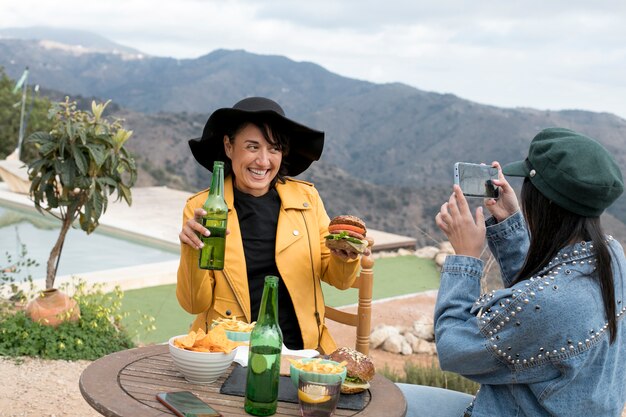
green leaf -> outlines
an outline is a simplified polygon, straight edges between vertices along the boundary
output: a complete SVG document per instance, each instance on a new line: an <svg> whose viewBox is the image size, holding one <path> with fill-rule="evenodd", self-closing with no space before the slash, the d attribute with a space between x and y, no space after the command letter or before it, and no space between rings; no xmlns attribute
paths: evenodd
<svg viewBox="0 0 626 417"><path fill-rule="evenodd" d="M35 132L30 135L26 140L25 143L41 144L42 143L46 142L51 141L51 136L48 132L38 131L40 132Z"/></svg>
<svg viewBox="0 0 626 417"><path fill-rule="evenodd" d="M74 131L71 120L67 120L66 123L65 128L67 137L71 140L74 136Z"/></svg>
<svg viewBox="0 0 626 417"><path fill-rule="evenodd" d="M57 170L59 174L61 181L61 183L65 186L69 186L71 183L71 167L69 162L67 161L59 161L58 165L59 167Z"/></svg>
<svg viewBox="0 0 626 417"><path fill-rule="evenodd" d="M87 231L89 227L89 223L88 216L82 213L80 213L79 218L79 224L81 228L81 230L86 231Z"/></svg>
<svg viewBox="0 0 626 417"><path fill-rule="evenodd" d="M107 185L108 186L116 187L118 183L111 178L109 177L100 177L99 179L98 177L98 182L103 186Z"/></svg>
<svg viewBox="0 0 626 417"><path fill-rule="evenodd" d="M325 239L334 240L340 240L344 239L352 243L361 244L364 242L363 241L357 238L351 237L347 232L343 231L339 233L330 234L326 236L325 235Z"/></svg>
<svg viewBox="0 0 626 417"><path fill-rule="evenodd" d="M108 207L108 197L107 193L103 193L102 195L103 201L103 206L102 213L105 213Z"/></svg>
<svg viewBox="0 0 626 417"><path fill-rule="evenodd" d="M87 145L87 148L98 169L100 168L105 161L108 155L104 147L100 145Z"/></svg>
<svg viewBox="0 0 626 417"><path fill-rule="evenodd" d="M86 159L76 142L73 142L71 145L72 153L77 167L81 175L86 175L88 168L88 164Z"/></svg>
<svg viewBox="0 0 626 417"><path fill-rule="evenodd" d="M118 198L119 198L123 197L129 206L132 204L132 198L131 194L130 189L120 182L118 185Z"/></svg>
<svg viewBox="0 0 626 417"><path fill-rule="evenodd" d="M92 208L93 217L97 220L101 216L103 209L103 199L101 194L96 192L92 195L92 196L88 204L90 204Z"/></svg>
<svg viewBox="0 0 626 417"><path fill-rule="evenodd" d="M45 189L46 201L48 206L52 208L58 208L58 199L55 193L55 191L53 187L49 187Z"/></svg>
<svg viewBox="0 0 626 417"><path fill-rule="evenodd" d="M31 172L33 175L37 173L47 162L46 160L42 159L38 159L34 161L28 166L29 174L29 176Z"/></svg>
<svg viewBox="0 0 626 417"><path fill-rule="evenodd" d="M44 157L50 157L50 154L57 150L58 148L58 144L51 140L50 141L42 142L41 145L38 150L40 154Z"/></svg>
<svg viewBox="0 0 626 417"><path fill-rule="evenodd" d="M31 184L29 194L33 194L35 191L39 189L39 185L41 181L41 176L33 176L35 177L30 177L31 179Z"/></svg>

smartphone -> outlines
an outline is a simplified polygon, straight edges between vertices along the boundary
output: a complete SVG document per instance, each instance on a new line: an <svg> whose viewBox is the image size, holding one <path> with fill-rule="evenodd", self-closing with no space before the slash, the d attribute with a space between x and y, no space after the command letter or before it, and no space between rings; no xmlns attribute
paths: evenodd
<svg viewBox="0 0 626 417"><path fill-rule="evenodd" d="M454 183L459 185L462 190L464 195L470 197L493 198L498 198L499 194L499 188L493 184L492 179L498 179L498 170L494 167L486 165L461 162L457 162L454 166Z"/></svg>
<svg viewBox="0 0 626 417"><path fill-rule="evenodd" d="M222 415L191 392L189 391L182 391L178 392L160 393L155 397L176 415L180 417L221 417Z"/></svg>

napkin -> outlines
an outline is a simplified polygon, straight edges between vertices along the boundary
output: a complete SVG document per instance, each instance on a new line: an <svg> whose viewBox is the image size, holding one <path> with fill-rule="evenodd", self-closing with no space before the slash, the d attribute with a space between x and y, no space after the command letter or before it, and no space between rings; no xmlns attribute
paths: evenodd
<svg viewBox="0 0 626 417"><path fill-rule="evenodd" d="M296 350L292 350L283 345L281 352L282 355L294 356L307 358L311 358L319 355L319 352L317 350L309 349ZM234 361L244 367L247 367L248 358L249 350L249 346L246 345L237 347L235 356Z"/></svg>

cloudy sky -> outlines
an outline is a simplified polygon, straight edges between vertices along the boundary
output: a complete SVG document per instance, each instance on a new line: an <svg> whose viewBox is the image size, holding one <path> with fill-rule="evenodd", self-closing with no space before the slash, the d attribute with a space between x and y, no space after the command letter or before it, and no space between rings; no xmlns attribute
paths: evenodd
<svg viewBox="0 0 626 417"><path fill-rule="evenodd" d="M218 48L241 49L254 53L283 55L297 61L311 61L344 76L376 82L402 82L427 91L450 93L480 103L506 107L531 107L539 109L580 109L611 112L626 119L626 2L619 0L604 1L574 0L385 0L323 0L309 1L283 0L114 0L96 1L74 0L2 0L0 7L0 28L43 26L88 30L152 55L194 59Z"/></svg>

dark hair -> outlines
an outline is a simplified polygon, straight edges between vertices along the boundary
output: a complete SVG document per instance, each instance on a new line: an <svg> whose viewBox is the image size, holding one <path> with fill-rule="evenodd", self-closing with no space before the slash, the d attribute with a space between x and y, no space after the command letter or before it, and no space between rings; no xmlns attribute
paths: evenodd
<svg viewBox="0 0 626 417"><path fill-rule="evenodd" d="M290 138L268 122L259 117L254 117L254 115L249 115L245 118L242 118L225 130L223 134L227 135L231 143L233 143L237 134L249 125L254 125L261 131L265 140L270 144L276 146L281 152L283 157L277 175L271 182L271 186L274 186L277 180L284 184L288 169L288 163L285 157L289 152ZM225 165L225 175L232 173L234 179L234 173L232 170L232 164L230 160L222 149L224 165Z"/></svg>
<svg viewBox="0 0 626 417"><path fill-rule="evenodd" d="M595 252L597 272L594 276L599 282L603 300L605 314L607 318L611 344L615 341L617 333L614 285L609 248L598 217L585 217L571 212L553 203L540 193L527 177L522 185L521 198L522 208L530 234L530 246L524 264L515 281L517 283L535 275L549 263L563 247L577 240L591 241Z"/></svg>

